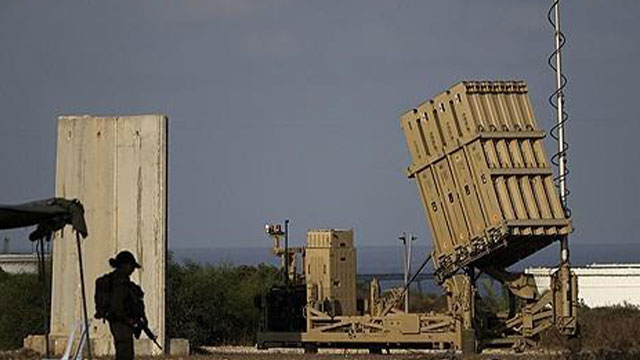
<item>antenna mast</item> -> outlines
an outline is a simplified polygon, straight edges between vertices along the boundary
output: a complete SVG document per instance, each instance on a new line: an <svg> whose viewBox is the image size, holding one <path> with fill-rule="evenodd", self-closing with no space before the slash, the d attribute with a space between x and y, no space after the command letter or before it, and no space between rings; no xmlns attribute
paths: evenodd
<svg viewBox="0 0 640 360"><path fill-rule="evenodd" d="M561 50L564 44L564 36L561 31L560 26L560 13L559 0L555 0L555 49L556 54L555 58L556 68L556 93L558 137L559 186L561 202L565 210L568 208L567 200L566 173L566 163L567 159L566 155L564 99L564 88L566 81L562 73L562 58ZM569 263L569 256L568 235L561 240L561 263Z"/></svg>
<svg viewBox="0 0 640 360"><path fill-rule="evenodd" d="M550 65L555 71L555 90L550 99L552 105L556 111L556 124L551 132L558 144L558 149L554 159L558 169L557 185L559 189L560 199L565 212L569 217L569 212L567 198L569 192L566 184L568 172L567 165L567 153L568 145L566 139L565 126L568 116L564 110L564 91L567 81L566 77L562 74L562 49L565 43L565 37L561 30L560 9L560 0L554 0L553 4L549 12L549 19L554 27L554 36L555 48L549 60ZM569 264L569 255L568 236L564 236L561 240L561 264Z"/></svg>

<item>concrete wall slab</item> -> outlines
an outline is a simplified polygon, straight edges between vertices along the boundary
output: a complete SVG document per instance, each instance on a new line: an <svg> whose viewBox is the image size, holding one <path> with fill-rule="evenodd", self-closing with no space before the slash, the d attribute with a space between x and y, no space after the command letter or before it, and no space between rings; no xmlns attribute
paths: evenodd
<svg viewBox="0 0 640 360"><path fill-rule="evenodd" d="M165 342L165 279L167 251L167 119L163 114L128 116L96 116L82 115L62 116L58 118L57 162L56 172L56 196L79 199L84 204L89 236L83 242L83 251L90 332L96 355L106 355L114 352L107 324L93 318L95 307L93 299L95 279L110 270L107 260L121 250L130 250L143 267L132 275L132 280L141 285L145 293L146 310L151 329L155 331L161 344ZM67 336L76 321L82 318L81 292L74 234L68 228L53 240L53 266L51 336ZM153 349L152 354L159 354L159 349Z"/></svg>

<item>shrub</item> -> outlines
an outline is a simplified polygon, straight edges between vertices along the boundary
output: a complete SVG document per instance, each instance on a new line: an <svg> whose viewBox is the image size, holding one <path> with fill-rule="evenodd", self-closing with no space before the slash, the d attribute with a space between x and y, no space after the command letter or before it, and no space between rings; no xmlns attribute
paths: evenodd
<svg viewBox="0 0 640 360"><path fill-rule="evenodd" d="M551 348L575 350L582 349L592 352L619 352L640 351L640 310L637 306L625 305L619 306L594 308L582 307L578 310L578 322L579 332L575 338L569 339L559 334L553 327L542 334L542 346Z"/></svg>
<svg viewBox="0 0 640 360"><path fill-rule="evenodd" d="M254 343L259 317L259 310L254 304L255 296L262 294L278 279L278 272L275 267L266 265L252 266L233 266L226 264L215 266L190 263L183 265L170 261L167 282L167 332L169 336L189 339L192 346L250 343Z"/></svg>
<svg viewBox="0 0 640 360"><path fill-rule="evenodd" d="M0 270L0 349L3 350L20 348L23 342L23 338L30 334L44 334L43 310L43 301L42 284L37 274L9 274Z"/></svg>

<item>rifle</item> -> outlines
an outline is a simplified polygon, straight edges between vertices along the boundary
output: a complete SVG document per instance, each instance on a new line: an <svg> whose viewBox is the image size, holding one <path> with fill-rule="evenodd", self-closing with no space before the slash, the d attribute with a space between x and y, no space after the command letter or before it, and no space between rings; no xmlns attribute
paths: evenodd
<svg viewBox="0 0 640 360"><path fill-rule="evenodd" d="M130 282L130 290L133 298L132 311L134 314L134 322L132 325L134 334L137 340L143 331L151 341L161 350L163 350L161 345L157 341L157 336L149 329L148 324L148 320L145 313L145 307L143 299L144 294L142 290L139 286L132 282Z"/></svg>
<svg viewBox="0 0 640 360"><path fill-rule="evenodd" d="M139 339L142 332L144 332L149 339L152 340L155 345L161 350L163 350L161 345L157 341L157 336L149 329L148 325L148 321L145 316L135 318L135 322L133 325L133 329L136 339Z"/></svg>

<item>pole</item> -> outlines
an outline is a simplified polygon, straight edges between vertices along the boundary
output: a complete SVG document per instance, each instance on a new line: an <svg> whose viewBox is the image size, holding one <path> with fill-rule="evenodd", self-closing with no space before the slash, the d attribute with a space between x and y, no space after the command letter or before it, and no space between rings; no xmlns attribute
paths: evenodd
<svg viewBox="0 0 640 360"><path fill-rule="evenodd" d="M409 280L409 251L407 241L407 239L410 243L410 233L408 236L404 231L398 238L403 244L403 253L404 257L403 261L404 275L404 285L405 289L404 298L404 310L407 314L409 311L409 292L407 287Z"/></svg>
<svg viewBox="0 0 640 360"><path fill-rule="evenodd" d="M40 265L40 271L42 283L43 318L44 331L45 349L45 354L48 359L50 356L49 325L48 312L48 297L49 293L47 284L46 269L45 257L44 244L45 244L44 237L38 240L39 247L38 258ZM47 241L51 241L51 234L50 232L46 235Z"/></svg>
<svg viewBox="0 0 640 360"><path fill-rule="evenodd" d="M288 248L289 228L289 219L285 219L285 255L284 253L285 259L285 284L289 284L289 253Z"/></svg>
<svg viewBox="0 0 640 360"><path fill-rule="evenodd" d="M558 134L558 157L559 185L560 197L563 209L567 210L566 163L566 140L564 116L564 101L562 65L562 54L563 36L561 30L560 0L554 0L554 20L555 62L556 72L555 76L556 88L556 111ZM561 292L563 297L562 312L563 316L571 316L571 302L572 298L571 294L570 275L570 254L568 240L568 235L564 235L560 240L560 264L559 269Z"/></svg>
<svg viewBox="0 0 640 360"><path fill-rule="evenodd" d="M404 281L405 285L407 288L407 290L405 294L405 300L404 309L405 313L409 313L409 289L408 285L409 277L409 263L410 259L409 258L411 242L410 239L410 235L409 233L409 238L404 241L405 249L405 266Z"/></svg>
<svg viewBox="0 0 640 360"><path fill-rule="evenodd" d="M563 119L564 111L563 77L562 72L562 55L561 51L562 43L562 36L560 24L560 13L559 0L556 0L554 15L555 27L555 42L556 92L557 110L556 114L558 127L559 181L559 185L560 197L563 207L567 208L566 179L565 173L566 169L566 149L565 128ZM565 236L561 241L561 263L569 263L569 256L568 237Z"/></svg>
<svg viewBox="0 0 640 360"><path fill-rule="evenodd" d="M408 284L408 279L411 274L412 251L412 245L413 241L417 238L411 233L408 234L409 237L408 246L407 272L407 282ZM406 300L406 312L409 312L410 302L410 296L409 294L410 290L410 286L407 290Z"/></svg>
<svg viewBox="0 0 640 360"><path fill-rule="evenodd" d="M83 310L84 321L85 329L86 330L85 334L87 349L87 354L88 360L92 358L90 339L89 335L90 331L88 321L87 310L87 306L85 286L83 264L80 234L76 230L76 240L78 259L79 270L81 286L81 290Z"/></svg>

